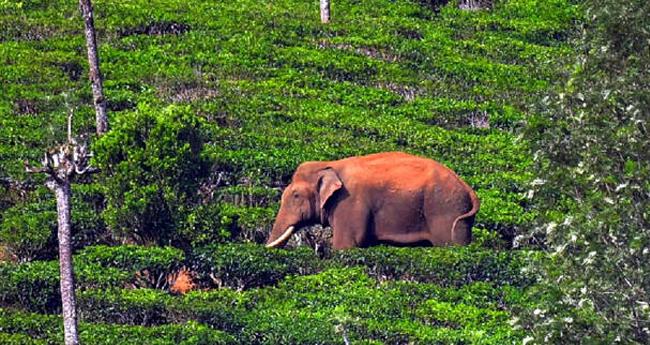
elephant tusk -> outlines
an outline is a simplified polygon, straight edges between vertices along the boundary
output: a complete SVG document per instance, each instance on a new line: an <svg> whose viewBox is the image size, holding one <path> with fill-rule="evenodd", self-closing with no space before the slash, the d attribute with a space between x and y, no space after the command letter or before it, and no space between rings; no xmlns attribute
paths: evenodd
<svg viewBox="0 0 650 345"><path fill-rule="evenodd" d="M267 248L272 248L276 247L287 240L288 240L291 235L292 235L294 230L294 226L291 226L286 229L284 233L274 241L266 245Z"/></svg>

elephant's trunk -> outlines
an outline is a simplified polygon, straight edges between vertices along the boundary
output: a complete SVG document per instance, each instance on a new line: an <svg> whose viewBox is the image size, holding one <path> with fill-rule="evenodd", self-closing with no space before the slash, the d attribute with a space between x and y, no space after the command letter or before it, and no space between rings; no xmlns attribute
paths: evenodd
<svg viewBox="0 0 650 345"><path fill-rule="evenodd" d="M278 238L271 242L267 243L266 247L269 248L274 248L283 245L290 237L293 233L295 228L294 226L289 226L284 232L283 234L278 237Z"/></svg>

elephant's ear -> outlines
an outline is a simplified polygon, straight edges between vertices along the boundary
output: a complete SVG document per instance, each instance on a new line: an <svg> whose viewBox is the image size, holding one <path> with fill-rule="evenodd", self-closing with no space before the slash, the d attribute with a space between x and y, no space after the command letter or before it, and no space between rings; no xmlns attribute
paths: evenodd
<svg viewBox="0 0 650 345"><path fill-rule="evenodd" d="M332 168L328 168L319 172L319 180L318 187L320 203L320 207L321 221L325 222L324 221L325 216L325 212L324 208L326 203L333 194L343 186L342 182L336 172Z"/></svg>

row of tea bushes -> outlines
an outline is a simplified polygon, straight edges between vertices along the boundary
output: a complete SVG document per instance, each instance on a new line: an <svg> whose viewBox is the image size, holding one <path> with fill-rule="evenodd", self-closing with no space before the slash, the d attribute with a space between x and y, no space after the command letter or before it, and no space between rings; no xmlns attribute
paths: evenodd
<svg viewBox="0 0 650 345"><path fill-rule="evenodd" d="M522 289L513 286L482 282L475 282L459 287L443 287L437 284L402 281L380 281L370 276L360 267L332 268L313 275L287 277L275 286L256 288L240 291L227 288L191 292L183 296L171 296L159 290L143 289L91 289L79 293L79 309L83 324L94 327L100 324L119 324L102 329L105 333L120 327L126 331L138 329L147 330L145 334L158 332L168 327L168 331L207 332L207 328L227 332L239 343L262 344L342 344L344 336L355 343L438 343L497 344L519 342L524 334L510 326L512 306L522 307L528 304ZM0 315L0 331L10 333L34 334L52 329L45 320L60 321L58 317L12 312L27 320L22 327L15 321L4 320L9 312ZM61 330L55 327L54 333Z"/></svg>
<svg viewBox="0 0 650 345"><path fill-rule="evenodd" d="M224 243L198 248L186 257L179 249L167 247L117 246L90 246L75 255L75 270L77 278L77 285L80 290L115 287L140 287L168 291L174 274L184 267L189 267L195 285L202 288L228 287L240 290L276 284L288 276L313 274L327 269L360 266L369 275L381 281L390 280L402 280L433 283L443 286L460 286L481 281L502 285L527 286L534 282L534 276L522 273L522 269L530 254L524 251L505 251L479 247L480 243L465 247L427 247L413 248L375 247L334 252L323 258L305 246L290 250L268 249L260 245L240 243ZM0 287L0 304L41 312L58 312L60 308L58 261L35 261L21 264L11 263L0 264L0 278L4 282ZM483 237L485 241L494 240L488 237Z"/></svg>
<svg viewBox="0 0 650 345"><path fill-rule="evenodd" d="M178 344L189 345L236 344L233 337L223 332L196 322L189 322L181 324L171 324L152 327L119 325L81 322L79 326L79 332L80 342L84 344L111 345L119 344L128 345L154 344L159 345L173 345ZM63 343L63 324L60 316L29 313L12 309L0 308L0 343L7 345L53 345Z"/></svg>
<svg viewBox="0 0 650 345"><path fill-rule="evenodd" d="M127 286L157 288L167 288L167 279L168 275L178 270L184 262L185 256L181 250L169 247L146 247L125 245L113 247L105 246L95 246L86 248L74 256L75 274L78 288L82 290L92 288L105 288L119 286ZM0 286L0 305L19 307L34 311L55 313L60 311L59 278L59 261L34 261L26 263L0 263L0 278L3 282Z"/></svg>
<svg viewBox="0 0 650 345"><path fill-rule="evenodd" d="M495 233L477 228L476 242L467 247L391 247L381 246L332 252L321 258L312 250L306 247L300 247L290 250L270 250L258 245L229 243L211 245L195 250L188 262L195 274L200 286L213 287L225 286L238 289L242 289L273 284L289 275L307 275L332 267L362 266L368 274L381 280L405 280L434 283L445 286L459 286L476 281L488 281L519 286L527 286L534 282L534 277L521 272L527 260L535 260L539 255L525 251L515 251L499 250L505 246Z"/></svg>

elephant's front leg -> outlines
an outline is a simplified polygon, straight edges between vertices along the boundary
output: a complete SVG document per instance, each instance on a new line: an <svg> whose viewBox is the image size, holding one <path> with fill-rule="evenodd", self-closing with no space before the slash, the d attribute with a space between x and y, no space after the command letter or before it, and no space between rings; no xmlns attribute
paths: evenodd
<svg viewBox="0 0 650 345"><path fill-rule="evenodd" d="M333 242L332 244L334 249L345 249L357 247L364 247L368 245L368 241L370 236L371 226L370 211L364 205L352 204L347 205L343 203L337 206L330 218L330 223L333 233Z"/></svg>

